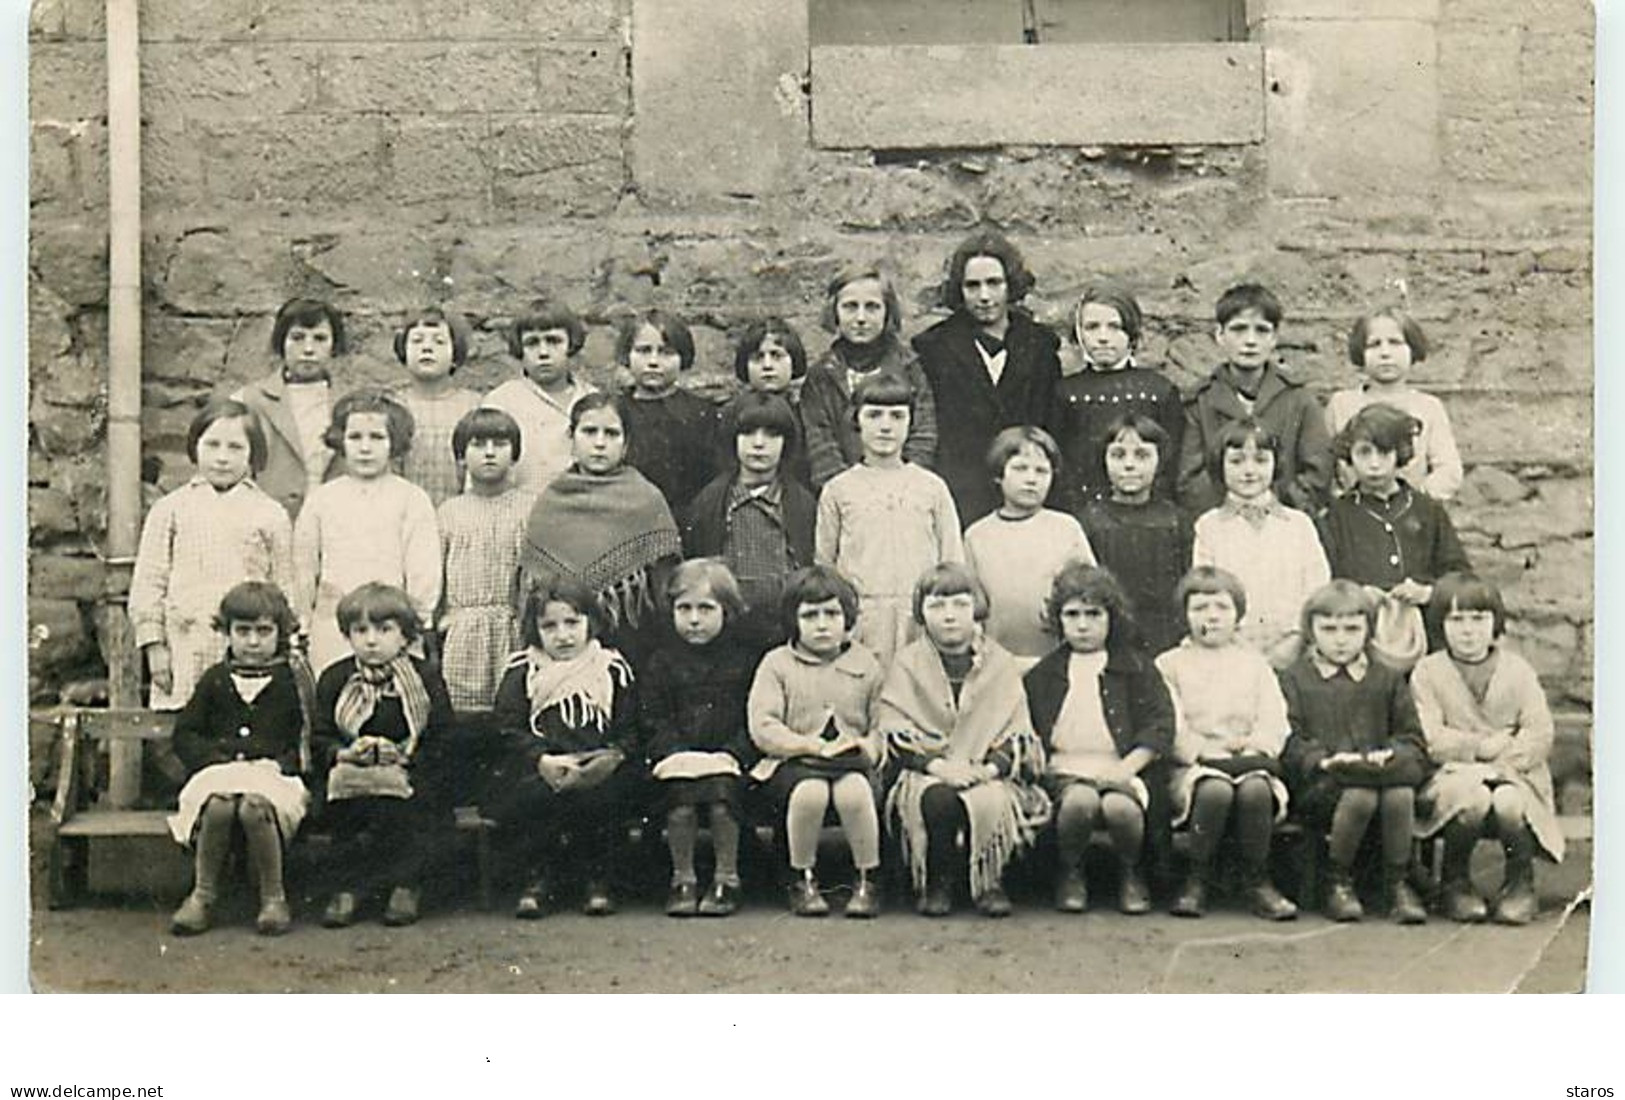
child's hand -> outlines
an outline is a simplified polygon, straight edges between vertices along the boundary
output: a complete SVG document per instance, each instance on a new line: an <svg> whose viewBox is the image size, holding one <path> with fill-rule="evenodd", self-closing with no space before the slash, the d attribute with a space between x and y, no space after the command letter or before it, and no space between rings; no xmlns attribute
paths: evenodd
<svg viewBox="0 0 1625 1100"><path fill-rule="evenodd" d="M843 733L832 740L822 742L819 751L819 755L824 758L832 758L855 749L861 750L862 744L860 740L852 735Z"/></svg>
<svg viewBox="0 0 1625 1100"><path fill-rule="evenodd" d="M1364 758L1367 763L1380 767L1386 764L1394 757L1393 749L1386 749L1372 750L1366 753Z"/></svg>
<svg viewBox="0 0 1625 1100"><path fill-rule="evenodd" d="M1491 761L1499 758L1510 746L1511 738L1506 732L1498 732L1481 740L1475 751L1476 758L1480 761Z"/></svg>
<svg viewBox="0 0 1625 1100"><path fill-rule="evenodd" d="M1398 600L1408 605L1421 607L1426 605L1432 597L1432 587L1407 578L1392 588L1389 595Z"/></svg>
<svg viewBox="0 0 1625 1100"><path fill-rule="evenodd" d="M173 673L171 652L167 644L160 642L146 647L146 658L152 684L161 692L168 693L173 689Z"/></svg>
<svg viewBox="0 0 1625 1100"><path fill-rule="evenodd" d="M577 769L566 759L544 755L537 758L536 766L538 775L555 791L567 789Z"/></svg>
<svg viewBox="0 0 1625 1100"><path fill-rule="evenodd" d="M986 778L982 768L964 761L938 758L931 761L927 768L928 774L955 788L962 789L974 786Z"/></svg>
<svg viewBox="0 0 1625 1100"><path fill-rule="evenodd" d="M1227 735L1223 742L1227 755L1238 755L1244 753L1249 748L1250 735L1244 731Z"/></svg>
<svg viewBox="0 0 1625 1100"><path fill-rule="evenodd" d="M1319 765L1322 770L1332 772L1365 762L1362 754L1351 752L1338 752L1323 758Z"/></svg>
<svg viewBox="0 0 1625 1100"><path fill-rule="evenodd" d="M611 749L594 756L581 765L575 773L584 786L595 786L608 778L621 764L625 758L623 753L617 749Z"/></svg>

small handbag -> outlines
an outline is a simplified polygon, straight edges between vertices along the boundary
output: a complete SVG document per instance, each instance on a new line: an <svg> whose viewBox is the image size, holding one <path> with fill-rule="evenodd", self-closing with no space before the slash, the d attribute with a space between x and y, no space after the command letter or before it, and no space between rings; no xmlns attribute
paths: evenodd
<svg viewBox="0 0 1625 1100"><path fill-rule="evenodd" d="M1378 605L1375 626L1371 642L1371 650L1374 657L1385 666L1402 674L1408 673L1427 651L1427 639L1425 625L1420 608L1387 595Z"/></svg>

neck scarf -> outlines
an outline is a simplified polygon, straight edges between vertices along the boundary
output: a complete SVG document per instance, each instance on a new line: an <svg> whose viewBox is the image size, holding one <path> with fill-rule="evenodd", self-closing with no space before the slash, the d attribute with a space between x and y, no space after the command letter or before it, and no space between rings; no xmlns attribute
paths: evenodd
<svg viewBox="0 0 1625 1100"><path fill-rule="evenodd" d="M1224 506L1228 510L1244 519L1255 528L1261 528L1267 520L1279 507L1273 491L1267 491L1256 498L1249 500L1238 497L1233 493L1227 493Z"/></svg>
<svg viewBox="0 0 1625 1100"><path fill-rule="evenodd" d="M534 645L514 655L508 667L526 666L526 694L529 702L532 733L540 737L539 720L546 710L557 705L564 723L576 729L591 724L602 734L612 716L616 690L629 687L633 679L632 668L618 652L604 647L595 639L589 641L581 654L567 661L555 661Z"/></svg>
<svg viewBox="0 0 1625 1100"><path fill-rule="evenodd" d="M335 720L340 729L354 738L360 736L363 725L373 716L379 699L388 696L400 698L410 734L403 750L409 760L413 755L429 715L430 701L422 677L406 655L402 653L385 666L368 666L357 660L354 671L341 690L335 709Z"/></svg>
<svg viewBox="0 0 1625 1100"><path fill-rule="evenodd" d="M536 501L528 519L522 557L523 572L529 579L544 574L574 577L594 590L611 625L627 624L636 627L642 617L656 611L650 570L658 561L681 554L678 532L665 500L658 490L631 466L623 466L608 475L587 474L573 468L555 478Z"/></svg>
<svg viewBox="0 0 1625 1100"><path fill-rule="evenodd" d="M840 336L832 343L832 350L838 359L851 371L865 374L877 368L890 350L891 337L884 333L880 337L866 344L856 344Z"/></svg>
<svg viewBox="0 0 1625 1100"><path fill-rule="evenodd" d="M279 654L263 664L242 661L228 651L226 663L235 686L245 701L251 703L269 682L278 668L288 667L292 674L300 708L301 727L299 733L299 760L301 772L309 772L311 766L310 743L311 717L314 712L315 677L305 657L296 650L284 655Z"/></svg>

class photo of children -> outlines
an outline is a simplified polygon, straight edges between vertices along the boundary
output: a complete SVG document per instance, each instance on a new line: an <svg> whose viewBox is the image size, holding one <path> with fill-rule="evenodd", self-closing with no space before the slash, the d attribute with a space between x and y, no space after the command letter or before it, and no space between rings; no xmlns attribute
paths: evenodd
<svg viewBox="0 0 1625 1100"><path fill-rule="evenodd" d="M716 12L680 26L642 0L515 13L516 54L485 17L402 15L418 38L341 0L356 73L311 67L230 132L153 52L146 186L134 300L51 254L76 248L89 170L63 176L37 151L28 402L30 828L38 979L57 988L360 991L376 969L412 991L1093 992L1491 991L1544 980L1517 961L1560 941L1584 965L1592 873L1595 652L1589 151L1543 150L1539 190L1482 149L1390 148L1413 111L1448 145L1476 115L1442 67L1431 99L1405 82L1347 134L1286 138L1279 99L1336 129L1292 79L1254 104L1221 56L1273 73L1281 34L1389 73L1388 51L1283 14L1191 47L1180 103L1104 81L1145 135L1116 137L1013 53L989 106L899 88L941 86L937 32L899 13L898 75L861 74L887 29L815 1L810 24L755 12L812 68L774 85L726 59L747 38ZM195 32L212 64L329 33L338 17L300 9L268 20L263 44L226 14ZM468 79L384 92L373 49L460 61ZM33 32L45 73L81 30L58 12ZM1428 21L1430 66L1460 65L1457 26ZM175 164L168 144L202 126L211 165ZM1086 48L1036 21L1028 43L1041 59ZM909 4L965 29L964 5ZM1381 19L1338 16L1398 50ZM1565 42L1551 69L1587 62L1581 42ZM133 953L161 942L173 979ZM1178 75L1161 39L1136 46ZM320 155L286 136L304 119Z"/></svg>

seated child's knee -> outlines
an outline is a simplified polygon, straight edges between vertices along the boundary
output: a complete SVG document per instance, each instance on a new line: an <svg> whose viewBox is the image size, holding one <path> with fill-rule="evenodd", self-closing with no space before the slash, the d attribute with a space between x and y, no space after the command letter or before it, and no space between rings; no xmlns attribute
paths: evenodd
<svg viewBox="0 0 1625 1100"><path fill-rule="evenodd" d="M241 819L246 823L260 824L275 821L275 812L271 802L262 795L254 794L247 794L242 797L238 813Z"/></svg>
<svg viewBox="0 0 1625 1100"><path fill-rule="evenodd" d="M692 805L680 805L669 808L667 815L668 824L681 825L692 823L697 820L696 808Z"/></svg>
<svg viewBox="0 0 1625 1100"><path fill-rule="evenodd" d="M1388 811L1410 809L1414 807L1415 797L1415 791L1412 787L1397 786L1381 789L1381 803L1384 809Z"/></svg>
<svg viewBox="0 0 1625 1100"><path fill-rule="evenodd" d="M238 816L238 800L234 796L218 794L210 797L202 808L201 815L205 822L213 827L227 825Z"/></svg>
<svg viewBox="0 0 1625 1100"><path fill-rule="evenodd" d="M1493 810L1496 817L1504 822L1521 822L1525 815L1525 802L1522 792L1510 785L1501 785L1494 789L1492 797Z"/></svg>
<svg viewBox="0 0 1625 1100"><path fill-rule="evenodd" d="M1101 802L1098 792L1087 784L1075 783L1065 788L1061 798L1060 813L1068 818L1079 817L1084 818L1091 823L1100 810Z"/></svg>
<svg viewBox="0 0 1625 1100"><path fill-rule="evenodd" d="M1140 805L1135 799L1116 791L1109 791L1101 798L1102 815L1110 822L1130 824L1143 822L1144 812Z"/></svg>
<svg viewBox="0 0 1625 1100"><path fill-rule="evenodd" d="M1197 782L1193 795L1194 800L1201 805L1214 808L1228 808L1239 792L1225 779L1207 778Z"/></svg>

